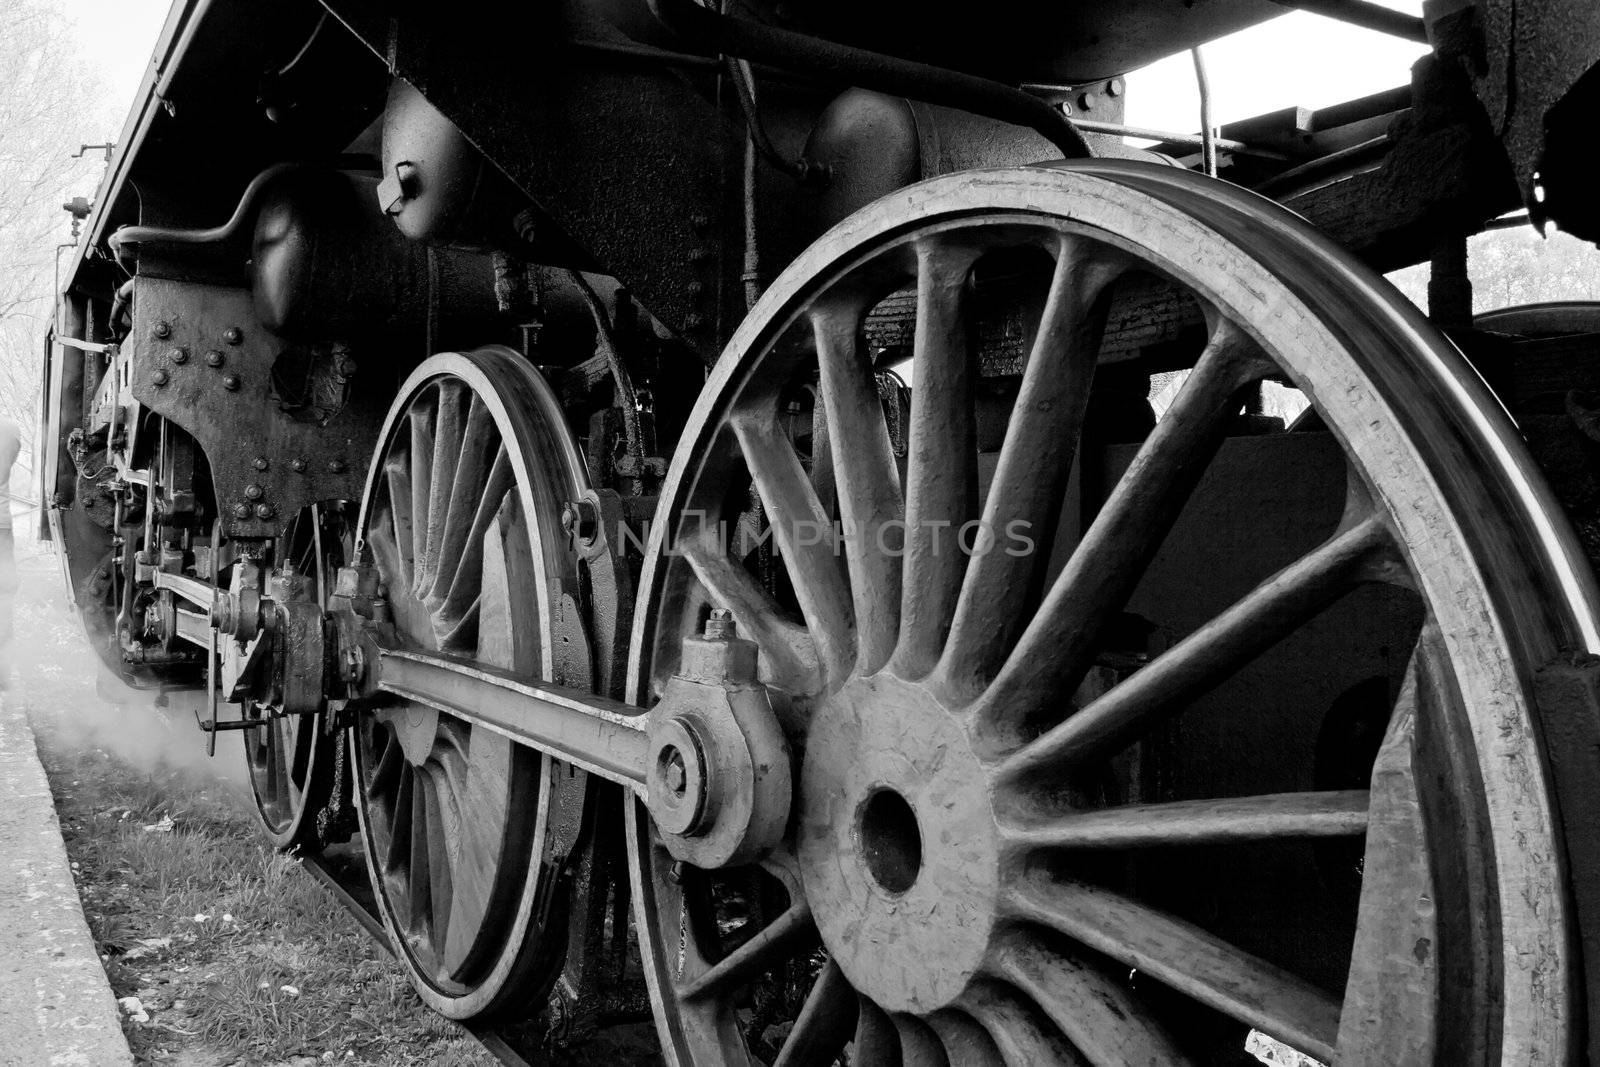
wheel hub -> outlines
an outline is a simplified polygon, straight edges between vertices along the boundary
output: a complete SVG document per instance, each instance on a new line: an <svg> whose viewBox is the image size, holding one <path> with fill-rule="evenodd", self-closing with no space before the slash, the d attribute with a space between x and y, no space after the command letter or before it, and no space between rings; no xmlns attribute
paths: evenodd
<svg viewBox="0 0 1600 1067"><path fill-rule="evenodd" d="M924 687L886 672L850 681L820 707L811 732L801 778L799 857L806 893L825 943L854 987L888 1010L925 1014L952 1003L980 970L996 924L1000 879L996 823L985 769L973 751L964 726Z"/></svg>

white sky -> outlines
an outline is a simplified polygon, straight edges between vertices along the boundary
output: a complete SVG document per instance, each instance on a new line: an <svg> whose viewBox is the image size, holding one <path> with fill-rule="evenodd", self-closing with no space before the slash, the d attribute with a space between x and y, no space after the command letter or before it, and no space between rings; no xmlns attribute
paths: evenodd
<svg viewBox="0 0 1600 1067"><path fill-rule="evenodd" d="M1421 46L1303 12L1293 12L1205 47L1218 122L1225 122L1295 104L1318 107L1406 83L1410 64L1426 50ZM61 0L62 6L79 24L83 51L104 78L107 106L118 116L126 115L169 7L169 0ZM1198 99L1191 59L1184 52L1130 76L1127 122L1191 134L1198 129ZM1422 0L1383 0L1386 5L1418 15Z"/></svg>

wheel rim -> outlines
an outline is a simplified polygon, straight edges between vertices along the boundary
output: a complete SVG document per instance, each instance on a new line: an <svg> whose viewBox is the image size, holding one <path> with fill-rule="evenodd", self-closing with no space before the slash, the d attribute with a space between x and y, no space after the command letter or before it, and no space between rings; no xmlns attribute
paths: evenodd
<svg viewBox="0 0 1600 1067"><path fill-rule="evenodd" d="M409 378L389 418L368 482L360 526L362 552L380 571L398 634L421 648L462 655L493 666L566 682L556 652L554 619L564 608L547 583L573 571L570 549L554 523L562 501L577 498L586 482L583 467L560 421L560 409L541 377L509 349L487 349L432 357ZM558 966L565 933L550 924L554 879L566 845L549 827L553 805L577 821L584 783L545 756L424 706L401 702L361 715L352 732L367 860L391 936L424 1000L453 1018L477 1017L536 994Z"/></svg>
<svg viewBox="0 0 1600 1067"><path fill-rule="evenodd" d="M259 823L276 848L285 850L320 845L318 819L331 795L334 779L334 755L337 742L328 729L326 714L276 716L254 700L243 704L243 717L264 719L266 726L242 732L248 775ZM327 510L315 505L293 519L282 536L284 568L305 582L307 596L313 597L324 612L335 572L344 561L349 533L339 508Z"/></svg>
<svg viewBox="0 0 1600 1067"><path fill-rule="evenodd" d="M1492 401L1457 356L1396 294L1270 205L1151 167L1094 166L951 176L887 199L840 225L785 272L734 339L687 430L664 490L641 587L630 694L652 701L707 605L726 606L761 649L761 672L802 762L796 835L753 874L676 868L640 806L629 813L637 919L665 1048L676 1062L828 1062L851 1042L851 1062L1167 1062L1220 1054L1208 1034L1255 1028L1323 1060L1466 1062L1562 1055L1569 1001L1566 898L1553 862L1558 847L1526 689L1528 673L1561 646L1593 647L1593 589L1573 542ZM1110 806L1091 797L1115 757L1150 730L1336 609L1346 611L1357 586L1383 597L1372 620L1411 634L1384 680L1392 707L1351 788L1234 792ZM1206 471L1247 386L1264 378L1287 381L1311 398L1331 430L1349 483L1348 502L1328 532L1133 673L1110 670L1108 635ZM952 530L978 517L994 532L1016 517L1043 531L1054 522L1089 399L1088 351L1098 351L1108 288L1135 267L1179 283L1203 308L1208 343L1175 400L1104 498L1047 592L1037 556L950 552ZM1263 849L1312 837L1366 865L1346 917L1355 946L1312 981L1208 931L1199 917L1148 904L1136 884L1154 852L1226 842ZM974 263L1002 248L1047 253L1049 294L980 512L964 308ZM869 308L906 282L918 291L911 430L901 482L860 332ZM747 479L771 522L777 584L727 551L718 528ZM820 374L826 445L803 458L779 423L784 389L808 378ZM837 518L849 532L839 550L801 534ZM1426 942L1437 950L1397 964L1386 946Z"/></svg>

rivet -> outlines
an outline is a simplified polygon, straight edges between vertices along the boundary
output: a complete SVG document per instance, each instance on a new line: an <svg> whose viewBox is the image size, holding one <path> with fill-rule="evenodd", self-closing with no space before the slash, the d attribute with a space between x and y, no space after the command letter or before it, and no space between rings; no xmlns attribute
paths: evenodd
<svg viewBox="0 0 1600 1067"><path fill-rule="evenodd" d="M169 357L172 363L180 365L186 363L189 357L187 349L180 347L170 350Z"/></svg>
<svg viewBox="0 0 1600 1067"><path fill-rule="evenodd" d="M224 332L223 337L226 343L230 345L236 346L241 344L244 338L243 331L238 327L235 326L227 328Z"/></svg>
<svg viewBox="0 0 1600 1067"><path fill-rule="evenodd" d="M264 491L261 485L257 484L251 484L246 487L245 492L246 497L251 500L258 500L264 495Z"/></svg>
<svg viewBox="0 0 1600 1067"><path fill-rule="evenodd" d="M1080 94L1078 98L1078 103L1081 108L1085 110L1092 110L1096 104L1096 96L1091 92L1086 91Z"/></svg>
<svg viewBox="0 0 1600 1067"><path fill-rule="evenodd" d="M340 459L333 459L328 464L328 469L333 473L343 473L346 469L346 465L344 461Z"/></svg>
<svg viewBox="0 0 1600 1067"><path fill-rule="evenodd" d="M691 296L697 297L703 294L705 290L705 284L697 280L689 282L688 291Z"/></svg>
<svg viewBox="0 0 1600 1067"><path fill-rule="evenodd" d="M250 505L243 503L239 503L233 507L232 512L235 518L242 520L249 519L253 513Z"/></svg>
<svg viewBox="0 0 1600 1067"><path fill-rule="evenodd" d="M214 368L222 366L225 358L222 352L217 350L209 350L205 358L207 365Z"/></svg>
<svg viewBox="0 0 1600 1067"><path fill-rule="evenodd" d="M691 218L691 223L694 228L702 231L710 226L710 219L708 215L704 213L695 213Z"/></svg>
<svg viewBox="0 0 1600 1067"><path fill-rule="evenodd" d="M298 473L303 473L307 468L307 463L302 457L295 457L291 462L291 466L292 470Z"/></svg>
<svg viewBox="0 0 1600 1067"><path fill-rule="evenodd" d="M233 374L229 374L224 377L223 382L225 388L230 391L238 391L241 386L241 380L238 375Z"/></svg>
<svg viewBox="0 0 1600 1067"><path fill-rule="evenodd" d="M684 325L687 330L692 331L696 331L704 327L705 323L705 317L697 313L689 313L684 320Z"/></svg>
<svg viewBox="0 0 1600 1067"><path fill-rule="evenodd" d="M265 503L261 503L256 506L255 513L258 518L264 520L269 520L273 518L275 514L275 510L272 505Z"/></svg>
<svg viewBox="0 0 1600 1067"><path fill-rule="evenodd" d="M152 373L152 383L157 387L165 386L169 380L169 376L165 370L157 369Z"/></svg>
<svg viewBox="0 0 1600 1067"><path fill-rule="evenodd" d="M692 263L703 263L711 257L711 249L704 247L697 247L690 250L689 257Z"/></svg>
<svg viewBox="0 0 1600 1067"><path fill-rule="evenodd" d="M266 471L270 468L270 463L267 457L263 456L258 456L253 461L253 467L259 471Z"/></svg>
<svg viewBox="0 0 1600 1067"><path fill-rule="evenodd" d="M165 339L171 336L172 329L170 323L163 320L155 323L153 330L155 336L160 339Z"/></svg>

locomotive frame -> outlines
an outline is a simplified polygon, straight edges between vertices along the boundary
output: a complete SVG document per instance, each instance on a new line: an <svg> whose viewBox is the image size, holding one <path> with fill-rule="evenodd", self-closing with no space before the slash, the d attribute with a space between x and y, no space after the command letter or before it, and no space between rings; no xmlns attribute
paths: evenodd
<svg viewBox="0 0 1600 1067"><path fill-rule="evenodd" d="M278 847L313 851L357 839L390 940L427 1005L457 1019L524 1021L570 1043L649 1002L668 1063L1233 1062L1254 1029L1326 1062L1600 1062L1600 766L1600 599L1593 580L1592 308L1535 308L1472 319L1465 241L1510 213L1600 241L1600 217L1584 183L1585 117L1600 90L1600 18L1578 0L1430 0L1416 19L1358 0L1126 0L1070 8L1013 0L980 17L938 18L905 4L576 0L525 9L353 0L177 0L66 282L43 379L45 521L96 654L125 684L206 689L208 734L241 733L264 829ZM1274 15L1289 5L1429 43L1407 86L1315 112L1294 109L1130 149L1124 72ZM1425 316L1375 274L1425 260L1434 266ZM1030 550L997 548L1018 522Z"/></svg>

